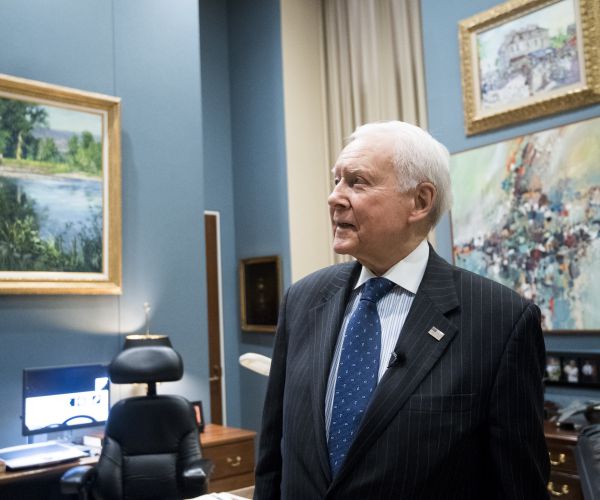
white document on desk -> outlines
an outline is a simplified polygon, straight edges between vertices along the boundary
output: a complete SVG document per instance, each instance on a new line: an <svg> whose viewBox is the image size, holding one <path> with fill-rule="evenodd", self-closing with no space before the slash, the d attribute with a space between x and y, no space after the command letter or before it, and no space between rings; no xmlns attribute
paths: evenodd
<svg viewBox="0 0 600 500"><path fill-rule="evenodd" d="M89 454L72 444L56 441L48 441L44 442L16 446L0 449L0 459L5 463L7 468L13 470L49 465L62 462L74 460L88 456Z"/></svg>
<svg viewBox="0 0 600 500"><path fill-rule="evenodd" d="M229 493L224 492L220 493L214 493L198 496L200 497L195 497L190 500L248 500L247 498L236 495Z"/></svg>

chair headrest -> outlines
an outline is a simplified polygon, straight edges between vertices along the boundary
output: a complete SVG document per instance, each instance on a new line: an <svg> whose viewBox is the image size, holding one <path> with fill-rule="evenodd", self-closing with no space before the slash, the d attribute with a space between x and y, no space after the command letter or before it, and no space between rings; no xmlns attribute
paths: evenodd
<svg viewBox="0 0 600 500"><path fill-rule="evenodd" d="M133 347L123 350L114 358L109 367L110 380L114 383L145 383L175 381L181 379L183 375L183 364L181 356L171 347L150 345L142 347Z"/></svg>

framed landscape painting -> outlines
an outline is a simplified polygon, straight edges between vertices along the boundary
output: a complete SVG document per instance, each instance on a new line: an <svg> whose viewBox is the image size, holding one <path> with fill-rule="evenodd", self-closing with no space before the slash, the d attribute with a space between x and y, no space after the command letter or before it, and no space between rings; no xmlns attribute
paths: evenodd
<svg viewBox="0 0 600 500"><path fill-rule="evenodd" d="M454 201L451 216L454 261L457 265L505 284L537 304L542 311L544 331L555 333L582 332L598 333L600 329L600 224L600 117L539 132L452 155L450 171Z"/></svg>
<svg viewBox="0 0 600 500"><path fill-rule="evenodd" d="M596 0L513 0L460 22L459 31L465 126L468 135L600 101L600 3Z"/></svg>
<svg viewBox="0 0 600 500"><path fill-rule="evenodd" d="M0 294L118 294L121 290L121 192L120 169L120 99L0 74Z"/></svg>

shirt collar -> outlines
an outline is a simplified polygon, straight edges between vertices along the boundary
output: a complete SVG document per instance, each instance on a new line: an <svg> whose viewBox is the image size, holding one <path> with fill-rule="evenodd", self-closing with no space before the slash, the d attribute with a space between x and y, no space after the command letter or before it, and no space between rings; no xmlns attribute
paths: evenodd
<svg viewBox="0 0 600 500"><path fill-rule="evenodd" d="M416 295L416 293L424 275L429 256L429 246L426 240L423 240L409 255L395 264L382 276L388 279L404 289ZM369 279L376 277L368 268L362 266L361 274L354 288L358 288Z"/></svg>

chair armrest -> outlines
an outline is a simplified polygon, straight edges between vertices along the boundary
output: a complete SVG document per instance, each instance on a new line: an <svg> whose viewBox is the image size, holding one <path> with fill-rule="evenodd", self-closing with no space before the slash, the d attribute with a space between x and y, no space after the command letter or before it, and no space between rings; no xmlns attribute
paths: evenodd
<svg viewBox="0 0 600 500"><path fill-rule="evenodd" d="M200 459L189 462L183 469L182 474L183 492L185 498L196 497L204 494L207 492L208 484L208 477L213 473L214 466L211 460L207 459Z"/></svg>
<svg viewBox="0 0 600 500"><path fill-rule="evenodd" d="M80 465L67 470L61 478L60 485L61 493L65 495L77 495L83 487L93 480L95 473L94 467L90 465Z"/></svg>

